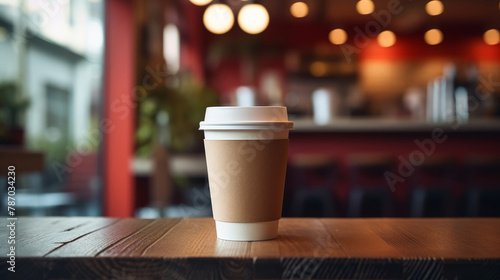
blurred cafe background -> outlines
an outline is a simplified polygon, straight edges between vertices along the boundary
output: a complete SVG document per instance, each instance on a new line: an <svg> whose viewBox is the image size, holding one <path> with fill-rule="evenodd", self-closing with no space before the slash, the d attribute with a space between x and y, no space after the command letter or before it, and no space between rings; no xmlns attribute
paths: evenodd
<svg viewBox="0 0 500 280"><path fill-rule="evenodd" d="M0 0L0 167L2 216L6 208L7 166L14 165L16 169L16 208L18 215L27 215L143 217L211 216L211 212L202 134L198 127L207 106L226 105L252 106L263 105L285 105L296 129L291 134L283 217L463 217L500 216L500 2L496 0L279 0L42 0Z"/></svg>

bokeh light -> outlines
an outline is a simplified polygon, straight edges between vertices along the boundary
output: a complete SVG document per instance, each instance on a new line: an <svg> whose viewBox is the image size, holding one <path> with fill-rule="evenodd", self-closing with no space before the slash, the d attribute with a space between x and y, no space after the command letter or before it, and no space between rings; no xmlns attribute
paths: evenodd
<svg viewBox="0 0 500 280"><path fill-rule="evenodd" d="M222 34L228 32L232 27L234 23L234 16L231 9L227 5L223 4L211 4L205 11L203 17L203 22L206 28L211 32L215 34Z"/></svg>
<svg viewBox="0 0 500 280"><path fill-rule="evenodd" d="M365 15L373 13L375 6L372 0L361 0L357 2L356 7L357 12L362 15Z"/></svg>
<svg viewBox="0 0 500 280"><path fill-rule="evenodd" d="M434 0L430 1L426 4L425 9L428 14L432 16L434 16L442 14L444 10L444 6L442 2L438 0Z"/></svg>
<svg viewBox="0 0 500 280"><path fill-rule="evenodd" d="M340 45L345 43L346 42L348 37L346 31L342 29L338 28L333 30L329 33L329 40L332 44L336 45Z"/></svg>
<svg viewBox="0 0 500 280"><path fill-rule="evenodd" d="M432 45L436 45L442 42L443 40L443 33L438 29L429 29L424 35L424 39L427 44Z"/></svg>
<svg viewBox="0 0 500 280"><path fill-rule="evenodd" d="M388 30L381 32L377 37L378 44L383 47L389 47L393 46L396 42L396 35L391 31Z"/></svg>
<svg viewBox="0 0 500 280"><path fill-rule="evenodd" d="M192 3L198 6L203 6L208 4L214 0L188 0Z"/></svg>
<svg viewBox="0 0 500 280"><path fill-rule="evenodd" d="M269 15L265 7L260 4L249 4L242 7L238 15L238 23L241 29L247 33L252 34L256 34L260 33L266 29L269 23Z"/></svg>
<svg viewBox="0 0 500 280"><path fill-rule="evenodd" d="M308 15L309 11L309 8L307 4L303 2L294 2L290 7L290 12L292 15L293 16L297 18L302 18Z"/></svg>
<svg viewBox="0 0 500 280"><path fill-rule="evenodd" d="M315 61L310 65L310 69L309 69L311 74L316 77L321 77L326 75L328 71L328 66L325 62L321 61Z"/></svg>
<svg viewBox="0 0 500 280"><path fill-rule="evenodd" d="M491 45L496 45L500 43L500 32L496 29L490 29L484 33L483 38L486 44Z"/></svg>

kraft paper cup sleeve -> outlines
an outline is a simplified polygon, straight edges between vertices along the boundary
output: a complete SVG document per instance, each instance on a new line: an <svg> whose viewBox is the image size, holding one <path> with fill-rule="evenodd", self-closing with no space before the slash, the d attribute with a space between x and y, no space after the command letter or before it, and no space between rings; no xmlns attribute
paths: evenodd
<svg viewBox="0 0 500 280"><path fill-rule="evenodd" d="M256 140L204 140L214 219L219 221L228 222L248 223L272 221L280 219L282 206L289 140L285 139L263 141Z"/></svg>

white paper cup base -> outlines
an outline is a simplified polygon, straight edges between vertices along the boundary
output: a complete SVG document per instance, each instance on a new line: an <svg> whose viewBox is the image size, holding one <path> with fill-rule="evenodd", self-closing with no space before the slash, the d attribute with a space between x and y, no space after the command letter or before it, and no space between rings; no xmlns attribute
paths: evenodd
<svg viewBox="0 0 500 280"><path fill-rule="evenodd" d="M249 223L244 223L224 222L215 220L216 226L217 238L224 240L237 241L256 241L267 240L277 238L278 234L278 230L279 220L265 222Z"/></svg>

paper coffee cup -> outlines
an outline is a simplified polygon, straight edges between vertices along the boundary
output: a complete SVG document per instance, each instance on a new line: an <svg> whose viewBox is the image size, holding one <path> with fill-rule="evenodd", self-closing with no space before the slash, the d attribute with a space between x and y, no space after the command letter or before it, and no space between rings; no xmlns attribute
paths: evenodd
<svg viewBox="0 0 500 280"><path fill-rule="evenodd" d="M288 121L286 107L272 106L257 106L253 107L211 107L207 108L205 120L200 123L200 130L204 130L205 138L205 149L213 212L216 224L217 238L236 241L251 241L272 239L277 237L278 226L281 213L288 152L288 133L293 127L293 122Z"/></svg>

